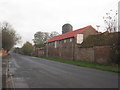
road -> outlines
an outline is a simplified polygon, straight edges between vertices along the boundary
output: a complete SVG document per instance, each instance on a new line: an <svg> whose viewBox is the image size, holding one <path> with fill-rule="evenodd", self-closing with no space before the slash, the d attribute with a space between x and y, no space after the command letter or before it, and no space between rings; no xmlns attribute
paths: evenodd
<svg viewBox="0 0 120 90"><path fill-rule="evenodd" d="M58 62L44 59L39 58L35 57L27 56L16 54L12 54L11 65L11 71L14 75L13 77L14 83L14 87L17 88L118 88L118 74L113 72L105 71L94 69L84 67L76 66L68 64Z"/></svg>

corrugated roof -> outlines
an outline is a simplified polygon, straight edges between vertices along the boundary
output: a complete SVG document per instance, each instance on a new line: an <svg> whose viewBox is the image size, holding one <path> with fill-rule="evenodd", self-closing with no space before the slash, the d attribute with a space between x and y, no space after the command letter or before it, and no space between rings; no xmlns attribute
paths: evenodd
<svg viewBox="0 0 120 90"><path fill-rule="evenodd" d="M46 43L51 42L64 39L72 37L76 37L77 35L78 34L79 34L86 30L90 27L94 28L90 25L89 26L79 29L73 31L67 32L67 33L56 36L55 36L44 43Z"/></svg>

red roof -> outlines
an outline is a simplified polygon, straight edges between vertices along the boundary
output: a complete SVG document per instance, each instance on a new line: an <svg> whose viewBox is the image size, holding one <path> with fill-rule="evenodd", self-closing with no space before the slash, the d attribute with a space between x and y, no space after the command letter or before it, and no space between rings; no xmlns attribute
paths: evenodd
<svg viewBox="0 0 120 90"><path fill-rule="evenodd" d="M56 36L55 36L44 43L51 42L64 39L67 38L74 37L78 36L76 35L79 34L86 30L90 27L94 28L90 25L89 26L79 29L73 31L67 32L67 33Z"/></svg>

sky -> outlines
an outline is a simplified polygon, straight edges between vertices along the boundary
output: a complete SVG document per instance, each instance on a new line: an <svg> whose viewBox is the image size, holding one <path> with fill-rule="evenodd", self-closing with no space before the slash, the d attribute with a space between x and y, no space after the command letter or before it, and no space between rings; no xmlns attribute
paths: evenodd
<svg viewBox="0 0 120 90"><path fill-rule="evenodd" d="M97 29L96 25L98 25L100 26L98 30L100 32L104 32L105 25L104 24L103 16L112 9L114 11L118 9L118 1L120 0L0 0L0 22L2 22L6 21L12 25L12 26L22 38L20 43L15 46L21 47L26 41L33 43L32 39L34 38L34 34L39 31L46 32L58 31L61 35L62 31L62 27L65 23L69 23L73 26L73 30L74 30L85 27L89 25L91 25L95 28Z"/></svg>

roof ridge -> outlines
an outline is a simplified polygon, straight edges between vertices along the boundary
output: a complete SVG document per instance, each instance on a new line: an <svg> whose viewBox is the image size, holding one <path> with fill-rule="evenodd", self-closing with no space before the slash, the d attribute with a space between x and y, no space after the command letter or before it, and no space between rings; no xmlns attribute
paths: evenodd
<svg viewBox="0 0 120 90"><path fill-rule="evenodd" d="M74 30L74 31L78 30L82 29L80 30L87 28L91 26L92 25L88 25L88 26L81 28Z"/></svg>
<svg viewBox="0 0 120 90"><path fill-rule="evenodd" d="M85 29L91 26L92 25L88 25L88 26L81 28L74 30L60 35L68 34L66 33L74 32L80 30ZM58 36L59 36L59 35L58 34Z"/></svg>

